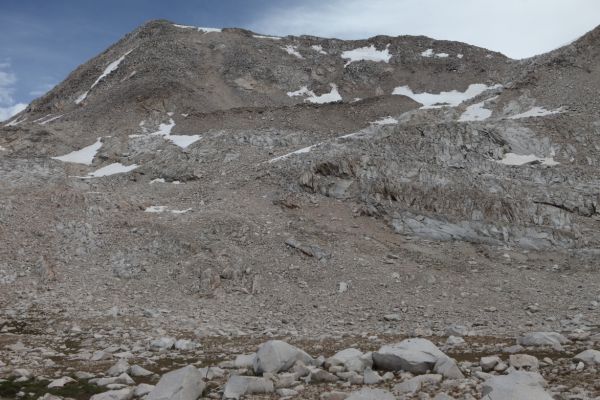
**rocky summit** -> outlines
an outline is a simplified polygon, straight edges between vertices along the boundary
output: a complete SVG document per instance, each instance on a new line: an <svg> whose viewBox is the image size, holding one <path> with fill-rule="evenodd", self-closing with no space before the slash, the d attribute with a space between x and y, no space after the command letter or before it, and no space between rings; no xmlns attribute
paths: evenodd
<svg viewBox="0 0 600 400"><path fill-rule="evenodd" d="M273 37L245 30L192 27L161 20L148 22L72 72L64 81L0 127L0 399L127 399L270 399L367 400L422 399L600 399L600 28L550 53L519 61L469 44L409 36L380 36L354 41L304 36Z"/></svg>

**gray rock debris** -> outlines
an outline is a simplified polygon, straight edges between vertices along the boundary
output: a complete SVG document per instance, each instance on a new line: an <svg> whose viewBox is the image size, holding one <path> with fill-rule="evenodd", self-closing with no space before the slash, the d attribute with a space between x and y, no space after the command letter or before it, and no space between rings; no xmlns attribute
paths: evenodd
<svg viewBox="0 0 600 400"><path fill-rule="evenodd" d="M298 250L307 255L315 258L319 260L327 259L327 258L331 257L331 254L319 246L315 245L309 245L302 243L297 240L293 238L290 238L285 241L285 244L289 246Z"/></svg>
<svg viewBox="0 0 600 400"><path fill-rule="evenodd" d="M372 353L363 353L359 350L354 348L348 348L337 353L326 360L326 365L331 366L343 366L348 371L362 372L365 368L372 367L373 363L372 357Z"/></svg>
<svg viewBox="0 0 600 400"><path fill-rule="evenodd" d="M348 400L396 400L395 396L391 393L385 390L379 389L375 389L363 388L363 389L351 393L350 396L345 399Z"/></svg>

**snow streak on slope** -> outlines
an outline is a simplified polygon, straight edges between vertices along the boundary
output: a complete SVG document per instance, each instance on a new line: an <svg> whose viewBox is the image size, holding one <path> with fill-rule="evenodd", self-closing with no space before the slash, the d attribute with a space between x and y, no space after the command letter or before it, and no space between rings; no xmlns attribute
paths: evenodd
<svg viewBox="0 0 600 400"><path fill-rule="evenodd" d="M473 98L488 90L497 89L503 86L498 84L499 85L488 86L484 84L471 84L465 92L460 92L456 90L436 94L426 93L422 93L416 94L407 86L396 87L391 94L396 95L404 95L422 104L424 109L431 108L438 108L446 106L457 106L462 103L462 102Z"/></svg>
<svg viewBox="0 0 600 400"><path fill-rule="evenodd" d="M151 207L147 207L144 211L150 213L156 213L169 212L175 214L181 214L186 213L192 210L191 208L186 209L182 210L169 209L165 206L149 206Z"/></svg>
<svg viewBox="0 0 600 400"><path fill-rule="evenodd" d="M321 45L312 45L311 48L312 49L320 54L322 54L327 55L328 53L324 51Z"/></svg>
<svg viewBox="0 0 600 400"><path fill-rule="evenodd" d="M222 32L222 29L218 28L197 27L193 26L181 25L177 24L173 24L173 26L183 29L192 29L196 30L200 32L208 33L213 32Z"/></svg>
<svg viewBox="0 0 600 400"><path fill-rule="evenodd" d="M389 45L383 50L377 50L374 45L370 45L372 46L359 48L352 50L348 51L344 51L340 56L344 59L348 59L346 66L353 62L362 61L368 61L383 62L388 63L392 56L389 52Z"/></svg>
<svg viewBox="0 0 600 400"><path fill-rule="evenodd" d="M547 110L542 107L538 107L536 106L525 112L515 115L508 117L510 119L516 119L534 117L540 117L549 115L558 114L562 112L561 108L554 110Z"/></svg>
<svg viewBox="0 0 600 400"><path fill-rule="evenodd" d="M56 157L52 157L52 159L65 162L83 164L87 165L91 165L96 154L98 150L102 147L102 143L101 138L98 138L96 142L89 146L85 147L80 150L74 151L65 155Z"/></svg>
<svg viewBox="0 0 600 400"><path fill-rule="evenodd" d="M253 35L254 38L265 39L277 40L281 40L281 37L274 36L258 35Z"/></svg>
<svg viewBox="0 0 600 400"><path fill-rule="evenodd" d="M544 158L538 157L532 154L528 155L521 155L513 153L505 153L503 159L498 161L499 163L507 165L515 166L519 166L536 162L540 162L542 165L553 166L560 164L554 160L553 157L548 157Z"/></svg>
<svg viewBox="0 0 600 400"><path fill-rule="evenodd" d="M79 95L75 101L76 104L79 104L86 99L90 91L109 75L118 69L119 66L126 56L130 54L134 50L132 49L127 52L122 56L118 59L110 63L92 85L89 90Z"/></svg>

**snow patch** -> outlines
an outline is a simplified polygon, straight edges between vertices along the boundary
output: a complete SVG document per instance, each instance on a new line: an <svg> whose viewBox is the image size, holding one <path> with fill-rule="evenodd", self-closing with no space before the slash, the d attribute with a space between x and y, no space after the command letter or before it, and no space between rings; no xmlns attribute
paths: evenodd
<svg viewBox="0 0 600 400"><path fill-rule="evenodd" d="M284 47L281 47L281 49L285 51L289 54L294 56L300 59L303 59L303 57L297 50L297 46L288 45Z"/></svg>
<svg viewBox="0 0 600 400"><path fill-rule="evenodd" d="M499 85L488 86L484 84L471 84L464 93L454 90L447 92L443 92L436 94L426 93L421 93L417 94L412 91L409 86L396 87L391 94L396 95L404 95L424 105L422 109L439 108L447 106L457 106L464 101L474 98L487 90L497 89L503 86L498 84Z"/></svg>
<svg viewBox="0 0 600 400"><path fill-rule="evenodd" d="M159 183L165 183L165 179L163 178L157 178L152 180L151 179L150 184Z"/></svg>
<svg viewBox="0 0 600 400"><path fill-rule="evenodd" d="M316 95L313 91L309 90L305 85L298 90L293 92L287 92L288 97L305 96L309 96L303 101L307 101L312 103L321 104L342 101L342 98L337 89L337 85L330 83L331 88L331 92L320 95Z"/></svg>
<svg viewBox="0 0 600 400"><path fill-rule="evenodd" d="M554 110L547 110L542 107L536 106L525 112L515 115L507 117L510 119L516 119L534 117L540 117L550 115L558 114L563 112L561 108Z"/></svg>
<svg viewBox="0 0 600 400"><path fill-rule="evenodd" d="M491 98L475 104L468 106L458 120L459 122L478 121L482 121L487 119L491 116L493 111L485 108L485 103L489 101L493 100L497 98L497 96Z"/></svg>
<svg viewBox="0 0 600 400"><path fill-rule="evenodd" d="M553 166L560 164L552 158L554 157L548 157L542 158L538 157L533 154L527 155L521 155L513 153L507 153L503 155L503 159L496 161L504 165L519 166L532 163L540 162L542 165Z"/></svg>
<svg viewBox="0 0 600 400"><path fill-rule="evenodd" d="M156 213L169 212L175 214L181 214L186 213L190 211L192 211L192 209L190 208L183 210L168 209L166 206L149 206L151 207L147 207L144 211L150 213Z"/></svg>
<svg viewBox="0 0 600 400"><path fill-rule="evenodd" d="M175 121L171 118L168 123L161 123L158 128L158 130L149 135L156 136L161 136L175 144L183 149L187 148L190 145L202 138L200 135L171 135L171 132L175 125ZM144 130L143 122L139 124ZM132 136L139 136L137 135L129 135Z"/></svg>
<svg viewBox="0 0 600 400"><path fill-rule="evenodd" d="M254 38L263 39L280 40L283 38L275 36L259 35L253 35Z"/></svg>
<svg viewBox="0 0 600 400"><path fill-rule="evenodd" d="M51 158L59 161L71 163L75 163L87 165L91 165L95 156L97 152L102 146L102 138L98 138L96 142L90 145L79 150L74 151L65 155Z"/></svg>
<svg viewBox="0 0 600 400"><path fill-rule="evenodd" d="M445 53L435 53L433 49L428 49L424 51L421 54L422 57L430 58L432 57L445 58L449 57L449 54Z"/></svg>
<svg viewBox="0 0 600 400"><path fill-rule="evenodd" d="M460 59L462 59L464 57L463 54L458 53L456 57Z"/></svg>
<svg viewBox="0 0 600 400"><path fill-rule="evenodd" d="M86 176L80 178L84 179L88 179L96 177L102 177L109 176L117 174L126 173L138 168L138 165L134 164L127 166L120 163L113 163L90 173Z"/></svg>
<svg viewBox="0 0 600 400"><path fill-rule="evenodd" d="M392 56L389 52L389 43L384 50L377 50L374 45L367 47L358 48L353 50L347 51L342 52L341 57L348 60L345 65L346 66L353 62L362 61L366 61L383 62L388 63Z"/></svg>
<svg viewBox="0 0 600 400"><path fill-rule="evenodd" d="M399 121L396 119L390 116L389 116L373 122L370 123L374 125L379 125L381 126L386 125L390 125L397 124Z"/></svg>
<svg viewBox="0 0 600 400"><path fill-rule="evenodd" d="M176 145L183 149L187 148L189 146L203 137L199 135L169 135L165 137Z"/></svg>
<svg viewBox="0 0 600 400"><path fill-rule="evenodd" d="M200 32L208 33L213 32L222 32L222 29L220 28L203 27L189 26L185 25L173 24L175 27L183 29L192 29L196 30Z"/></svg>
<svg viewBox="0 0 600 400"><path fill-rule="evenodd" d="M311 48L312 49L320 54L322 54L327 55L328 53L324 51L321 45L312 45Z"/></svg>

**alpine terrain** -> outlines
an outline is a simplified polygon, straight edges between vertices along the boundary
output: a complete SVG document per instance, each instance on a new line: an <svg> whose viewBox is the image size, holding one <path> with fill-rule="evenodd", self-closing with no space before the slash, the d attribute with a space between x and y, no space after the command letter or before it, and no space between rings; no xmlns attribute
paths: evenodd
<svg viewBox="0 0 600 400"><path fill-rule="evenodd" d="M197 28L161 20L148 22L74 71L59 85L0 126L0 399L186 400L209 399L306 399L333 400L453 399L522 400L600 398L600 26L567 46L523 61L467 44L413 36L381 37L352 41L305 36L272 37L240 29Z"/></svg>

